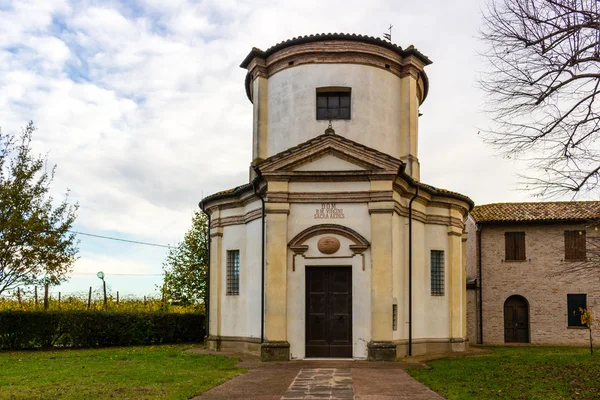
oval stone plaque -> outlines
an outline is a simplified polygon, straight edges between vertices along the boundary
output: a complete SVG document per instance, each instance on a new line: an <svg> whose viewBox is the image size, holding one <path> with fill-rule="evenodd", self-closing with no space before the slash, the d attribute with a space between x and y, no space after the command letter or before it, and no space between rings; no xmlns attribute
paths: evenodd
<svg viewBox="0 0 600 400"><path fill-rule="evenodd" d="M317 244L318 249L321 253L328 254L332 254L338 251L340 247L340 242L336 237L327 236L320 239Z"/></svg>

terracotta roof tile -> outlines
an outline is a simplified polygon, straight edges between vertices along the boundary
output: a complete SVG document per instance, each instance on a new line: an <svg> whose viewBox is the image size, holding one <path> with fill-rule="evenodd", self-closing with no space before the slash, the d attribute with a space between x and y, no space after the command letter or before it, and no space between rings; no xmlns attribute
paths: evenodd
<svg viewBox="0 0 600 400"><path fill-rule="evenodd" d="M219 198L227 197L236 195L252 188L252 183L240 185L233 188L221 191L205 197L206 198L202 199L199 205L202 209L202 205L209 201Z"/></svg>
<svg viewBox="0 0 600 400"><path fill-rule="evenodd" d="M515 222L538 221L592 220L600 218L600 201L568 201L566 202L534 202L512 203L497 203L477 206L472 209L471 214L477 223L494 222Z"/></svg>
<svg viewBox="0 0 600 400"><path fill-rule="evenodd" d="M414 55L428 65L432 63L429 58L424 55L412 45L405 49L395 44L377 37L358 34L338 33L321 33L295 37L276 44L264 51L254 46L251 51L242 62L239 67L246 68L252 59L257 56L265 58L280 50L294 45L315 42L333 40L338 40L355 41L374 44L386 48L395 52L402 56Z"/></svg>

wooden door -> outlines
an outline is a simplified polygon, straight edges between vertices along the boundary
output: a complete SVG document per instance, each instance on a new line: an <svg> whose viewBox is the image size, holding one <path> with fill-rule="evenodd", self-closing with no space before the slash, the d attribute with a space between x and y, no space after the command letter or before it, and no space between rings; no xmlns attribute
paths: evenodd
<svg viewBox="0 0 600 400"><path fill-rule="evenodd" d="M522 296L511 296L506 301L504 307L504 319L505 343L529 343L529 337L528 305Z"/></svg>
<svg viewBox="0 0 600 400"><path fill-rule="evenodd" d="M352 358L352 294L351 267L306 267L306 357L319 357Z"/></svg>

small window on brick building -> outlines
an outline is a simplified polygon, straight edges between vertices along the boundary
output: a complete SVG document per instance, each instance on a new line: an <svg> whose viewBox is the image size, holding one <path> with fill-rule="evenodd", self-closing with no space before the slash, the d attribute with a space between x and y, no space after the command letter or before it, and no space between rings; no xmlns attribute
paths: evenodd
<svg viewBox="0 0 600 400"><path fill-rule="evenodd" d="M565 260L572 261L581 261L586 259L586 232L581 230L576 230L572 231L564 231L565 255Z"/></svg>
<svg viewBox="0 0 600 400"><path fill-rule="evenodd" d="M581 322L581 310L586 309L587 306L586 301L586 294L567 294L568 310L568 327L577 327L584 326Z"/></svg>
<svg viewBox="0 0 600 400"><path fill-rule="evenodd" d="M350 88L318 88L316 93L317 115L317 120L338 120L343 119L347 120L351 119L351 92Z"/></svg>
<svg viewBox="0 0 600 400"><path fill-rule="evenodd" d="M430 266L431 274L431 296L444 296L444 251L435 250L431 250Z"/></svg>
<svg viewBox="0 0 600 400"><path fill-rule="evenodd" d="M239 250L228 250L227 253L227 290L226 295L239 295L239 291L240 261L240 257Z"/></svg>
<svg viewBox="0 0 600 400"><path fill-rule="evenodd" d="M505 232L505 261L522 261L526 260L525 243L525 232Z"/></svg>

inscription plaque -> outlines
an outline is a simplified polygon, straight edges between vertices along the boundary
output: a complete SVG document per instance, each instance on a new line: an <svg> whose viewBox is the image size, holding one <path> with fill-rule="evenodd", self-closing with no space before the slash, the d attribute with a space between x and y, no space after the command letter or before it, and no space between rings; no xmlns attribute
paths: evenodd
<svg viewBox="0 0 600 400"><path fill-rule="evenodd" d="M343 209L337 208L336 203L322 203L320 208L316 209L314 219L344 219L345 217Z"/></svg>

